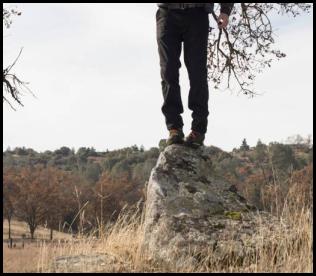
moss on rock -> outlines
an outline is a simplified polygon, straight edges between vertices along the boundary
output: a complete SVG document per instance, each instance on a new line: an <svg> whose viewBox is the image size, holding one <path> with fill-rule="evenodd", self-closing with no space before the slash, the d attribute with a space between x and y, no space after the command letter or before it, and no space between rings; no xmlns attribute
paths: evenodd
<svg viewBox="0 0 316 276"><path fill-rule="evenodd" d="M225 217L227 217L234 220L241 220L241 212L233 211L225 211L224 213Z"/></svg>

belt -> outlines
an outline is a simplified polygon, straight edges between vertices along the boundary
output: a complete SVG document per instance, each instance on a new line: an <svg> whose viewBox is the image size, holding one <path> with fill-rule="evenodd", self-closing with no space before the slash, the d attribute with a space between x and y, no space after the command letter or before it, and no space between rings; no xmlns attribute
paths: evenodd
<svg viewBox="0 0 316 276"><path fill-rule="evenodd" d="M205 7L205 3L168 3L168 7L166 8L171 9L183 9L192 8Z"/></svg>

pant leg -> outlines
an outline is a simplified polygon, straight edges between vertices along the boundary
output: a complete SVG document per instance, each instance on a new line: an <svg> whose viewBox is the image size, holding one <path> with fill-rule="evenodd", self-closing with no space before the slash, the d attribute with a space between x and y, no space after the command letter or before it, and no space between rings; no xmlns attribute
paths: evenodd
<svg viewBox="0 0 316 276"><path fill-rule="evenodd" d="M183 112L183 107L181 97L179 81L179 69L181 65L180 59L182 42L181 31L178 20L179 19L173 11L163 8L159 8L156 15L157 33L157 39L160 62L160 68L162 83L161 81L164 101L161 109L165 117L167 129L178 128L183 128L183 121L181 115Z"/></svg>
<svg viewBox="0 0 316 276"><path fill-rule="evenodd" d="M189 101L189 107L192 111L192 120L193 118L191 129L198 132L205 134L207 130L207 126L208 122L207 118L209 114L208 107L209 93L207 75L207 50L209 27L209 21L208 14L202 9L197 8L195 9L190 9L190 14L188 17L188 26L186 31L184 34L184 59L188 72L190 82Z"/></svg>

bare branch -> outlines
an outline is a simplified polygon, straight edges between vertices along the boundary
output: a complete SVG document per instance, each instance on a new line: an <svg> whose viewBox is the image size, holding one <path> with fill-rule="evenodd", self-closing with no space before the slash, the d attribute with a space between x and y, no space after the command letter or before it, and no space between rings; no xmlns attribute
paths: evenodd
<svg viewBox="0 0 316 276"><path fill-rule="evenodd" d="M24 90L26 90L34 96L32 92L28 87L26 82L22 81L13 73L10 73L12 69L16 64L21 55L23 48L21 48L20 52L12 64L7 67L3 69L3 102L6 102L13 110L17 110L13 106L9 99L9 97L13 99L13 101L18 103L19 105L23 106L20 97L23 93ZM16 15L18 16L22 14L14 8L9 9L7 8L3 8L3 22L5 27L8 28L11 26L12 22L11 17ZM10 97L5 96L6 93Z"/></svg>
<svg viewBox="0 0 316 276"><path fill-rule="evenodd" d="M208 47L209 52L208 57L209 80L214 81L214 86L217 90L223 83L224 78L227 78L226 88L230 88L230 84L233 78L243 93L250 96L260 95L253 89L255 77L266 68L271 66L273 60L278 60L287 56L279 50L273 49L272 46L275 42L273 28L270 18L270 14L277 11L280 14L289 14L295 17L303 12L309 12L312 7L312 3L242 3L236 4L231 16L231 22L228 29L220 29L217 34L211 32ZM213 12L212 17L217 23L217 15Z"/></svg>

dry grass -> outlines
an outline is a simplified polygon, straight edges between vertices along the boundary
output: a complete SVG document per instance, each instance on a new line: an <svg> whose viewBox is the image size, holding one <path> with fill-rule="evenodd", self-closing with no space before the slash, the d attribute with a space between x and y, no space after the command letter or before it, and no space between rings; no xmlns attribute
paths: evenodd
<svg viewBox="0 0 316 276"><path fill-rule="evenodd" d="M25 243L24 249L22 249L21 244L17 244L16 248L9 249L7 244L3 243L3 273L19 273L32 272L36 272L40 270L40 264L39 260L43 254L43 246L50 252L52 257L57 253L55 250L56 246L54 245L46 244L45 246L39 242L29 242Z"/></svg>
<svg viewBox="0 0 316 276"><path fill-rule="evenodd" d="M142 230L142 224L140 216L126 213L122 215L118 221L104 231L104 236L96 242L92 237L87 237L80 239L78 243L74 243L58 248L55 252L54 258L65 255L85 255L106 254L115 258L115 262L108 266L95 266L92 270L102 272L200 272L312 272L313 263L312 248L312 213L311 209L307 209L303 206L297 206L297 210L289 212L285 204L283 212L276 230L272 235L275 242L274 248L265 248L265 238L268 233L262 230L261 237L258 242L257 257L253 258L245 259L243 265L224 265L220 263L210 262L211 256L208 257L197 266L193 267L184 263L182 267L176 269L172 266L154 261L142 251L140 246L143 237ZM50 266L52 255L48 254L49 248L44 248L41 261L43 271L48 272L52 269ZM285 228L285 220L289 226L286 235ZM82 272L86 271L87 267L82 267Z"/></svg>
<svg viewBox="0 0 316 276"><path fill-rule="evenodd" d="M6 244L3 244L3 272L7 273L16 272L28 272L36 270L37 263L39 258L41 249L34 244L27 246L23 249L19 248L15 248L9 249Z"/></svg>

